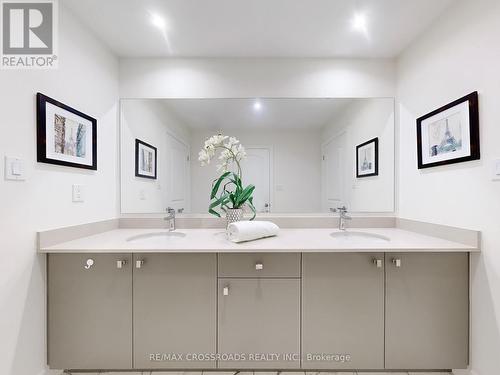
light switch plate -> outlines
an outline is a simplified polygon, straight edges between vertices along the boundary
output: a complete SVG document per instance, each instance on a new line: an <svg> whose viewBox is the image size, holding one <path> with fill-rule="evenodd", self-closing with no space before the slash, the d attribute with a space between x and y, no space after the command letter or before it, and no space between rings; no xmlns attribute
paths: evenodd
<svg viewBox="0 0 500 375"><path fill-rule="evenodd" d="M500 159L496 159L494 160L493 161L493 174L492 179L495 181L500 181Z"/></svg>
<svg viewBox="0 0 500 375"><path fill-rule="evenodd" d="M72 201L75 202L84 202L84 190L83 185L74 184L72 188Z"/></svg>
<svg viewBox="0 0 500 375"><path fill-rule="evenodd" d="M8 180L25 181L25 163L23 159L5 156L5 179Z"/></svg>
<svg viewBox="0 0 500 375"><path fill-rule="evenodd" d="M141 189L139 192L139 199L142 200L146 200L146 196L145 191Z"/></svg>

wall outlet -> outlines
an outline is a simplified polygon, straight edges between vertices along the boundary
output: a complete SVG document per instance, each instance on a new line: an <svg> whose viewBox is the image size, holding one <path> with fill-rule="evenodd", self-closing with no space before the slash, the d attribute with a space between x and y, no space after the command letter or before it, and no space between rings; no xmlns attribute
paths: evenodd
<svg viewBox="0 0 500 375"><path fill-rule="evenodd" d="M25 174L25 162L23 159L11 157L5 157L5 179L8 180L24 181L26 179Z"/></svg>
<svg viewBox="0 0 500 375"><path fill-rule="evenodd" d="M75 202L84 202L84 190L83 185L79 185L75 184L72 187L72 201Z"/></svg>

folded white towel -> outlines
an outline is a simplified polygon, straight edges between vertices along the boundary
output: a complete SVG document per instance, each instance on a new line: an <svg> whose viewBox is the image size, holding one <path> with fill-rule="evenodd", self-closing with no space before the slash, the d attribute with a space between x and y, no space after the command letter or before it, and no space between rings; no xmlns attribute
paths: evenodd
<svg viewBox="0 0 500 375"><path fill-rule="evenodd" d="M279 227L275 224L271 222L267 221L237 221L239 222L234 222L228 225L227 230L228 239L234 242L240 242L249 241L253 240L277 235L279 231Z"/></svg>

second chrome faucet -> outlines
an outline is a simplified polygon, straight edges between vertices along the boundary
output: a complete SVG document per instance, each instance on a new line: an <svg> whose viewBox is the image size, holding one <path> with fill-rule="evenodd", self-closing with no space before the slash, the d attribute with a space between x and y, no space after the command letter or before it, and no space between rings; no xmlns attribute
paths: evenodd
<svg viewBox="0 0 500 375"><path fill-rule="evenodd" d="M176 213L174 209L170 207L169 206L166 210L168 215L164 218L164 220L169 222L169 228L168 226L169 231L174 231L176 228L175 221L175 217Z"/></svg>
<svg viewBox="0 0 500 375"><path fill-rule="evenodd" d="M347 215L347 208L344 206L340 207L334 208L329 209L333 212L338 212L339 214L339 230L344 231L346 230L346 220L350 220L352 219L351 217Z"/></svg>

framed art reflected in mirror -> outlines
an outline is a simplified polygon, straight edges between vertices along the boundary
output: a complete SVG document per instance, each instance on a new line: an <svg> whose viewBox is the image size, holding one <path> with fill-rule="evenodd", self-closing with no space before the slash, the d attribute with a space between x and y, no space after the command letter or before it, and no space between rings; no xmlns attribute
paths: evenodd
<svg viewBox="0 0 500 375"><path fill-rule="evenodd" d="M379 161L378 154L378 145L379 141L378 138L374 138L357 146L356 149L356 177L359 178L374 176L377 176L379 167L378 165Z"/></svg>
<svg viewBox="0 0 500 375"><path fill-rule="evenodd" d="M144 178L155 179L157 178L157 148L149 144L138 139L136 139L135 156L135 176Z"/></svg>

